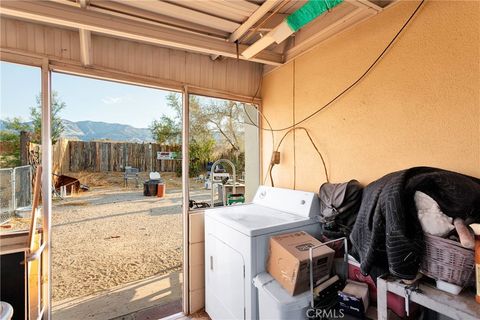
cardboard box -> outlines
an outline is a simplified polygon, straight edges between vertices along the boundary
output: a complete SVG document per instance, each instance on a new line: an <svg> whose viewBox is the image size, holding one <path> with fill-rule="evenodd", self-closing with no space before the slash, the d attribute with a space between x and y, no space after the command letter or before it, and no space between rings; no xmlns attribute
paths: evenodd
<svg viewBox="0 0 480 320"><path fill-rule="evenodd" d="M281 285L290 295L295 295L308 290L310 286L310 269L309 248L323 244L321 242L305 232L301 231L271 237L270 242L269 255L267 263L267 270ZM335 251L327 246L322 246L313 250L313 268L314 280L319 279L330 273Z"/></svg>
<svg viewBox="0 0 480 320"><path fill-rule="evenodd" d="M348 280L347 284L343 290L338 292L339 304L340 308L344 309L344 312L352 315L360 319L364 319L366 311L369 305L369 289L367 284L359 282Z"/></svg>

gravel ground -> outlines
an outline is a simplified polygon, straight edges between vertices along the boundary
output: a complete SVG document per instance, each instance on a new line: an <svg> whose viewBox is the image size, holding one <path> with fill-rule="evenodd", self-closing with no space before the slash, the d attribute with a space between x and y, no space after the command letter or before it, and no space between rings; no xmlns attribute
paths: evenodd
<svg viewBox="0 0 480 320"><path fill-rule="evenodd" d="M141 189L125 189L121 187L96 187L87 192L55 203L53 210L52 249L53 300L58 301L68 298L87 295L133 281L154 275L165 274L181 268L182 262L182 238L181 193L179 189L168 190L168 181L166 198L144 197ZM196 190L191 193L194 200L207 200L210 196L208 190Z"/></svg>

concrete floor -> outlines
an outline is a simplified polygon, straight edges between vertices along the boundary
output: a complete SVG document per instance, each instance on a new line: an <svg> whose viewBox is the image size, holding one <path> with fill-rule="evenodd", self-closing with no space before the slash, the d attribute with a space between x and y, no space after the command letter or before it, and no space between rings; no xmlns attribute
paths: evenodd
<svg viewBox="0 0 480 320"><path fill-rule="evenodd" d="M168 275L155 276L117 287L94 295L83 297L63 300L54 304L52 312L53 319L66 320L77 320L81 319L102 320L144 320L159 319L177 313L181 311L182 277L180 272L174 272Z"/></svg>
<svg viewBox="0 0 480 320"><path fill-rule="evenodd" d="M197 312L188 316L181 315L181 316L176 317L174 316L170 318L167 318L167 320L210 320L210 318L208 314L204 311L203 310L198 312Z"/></svg>

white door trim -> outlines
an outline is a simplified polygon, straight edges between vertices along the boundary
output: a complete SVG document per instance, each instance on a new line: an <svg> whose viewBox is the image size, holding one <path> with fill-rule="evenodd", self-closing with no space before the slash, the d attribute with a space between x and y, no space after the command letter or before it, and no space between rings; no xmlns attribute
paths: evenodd
<svg viewBox="0 0 480 320"><path fill-rule="evenodd" d="M183 286L182 290L183 296L183 314L190 314L189 297L189 147L189 94L188 87L184 86L183 90L182 117L182 200L183 240Z"/></svg>
<svg viewBox="0 0 480 320"><path fill-rule="evenodd" d="M51 197L52 191L52 152L51 129L51 120L50 116L51 110L51 73L49 69L49 60L45 59L41 68L41 84L42 116L41 132L42 168L43 166L42 177L42 211L43 235L46 246L42 255L42 274L41 279L44 310L43 319L50 320L51 318L51 228L51 215L52 209L51 205L52 201Z"/></svg>

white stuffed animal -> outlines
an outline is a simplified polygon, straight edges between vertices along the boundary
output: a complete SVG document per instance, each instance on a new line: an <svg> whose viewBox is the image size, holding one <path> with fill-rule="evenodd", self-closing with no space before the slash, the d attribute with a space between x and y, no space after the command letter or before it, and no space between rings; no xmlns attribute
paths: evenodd
<svg viewBox="0 0 480 320"><path fill-rule="evenodd" d="M418 215L423 231L432 235L442 237L448 234L453 228L454 230L453 219L442 212L436 201L426 194L420 191L416 191L414 197L415 202L418 213Z"/></svg>

